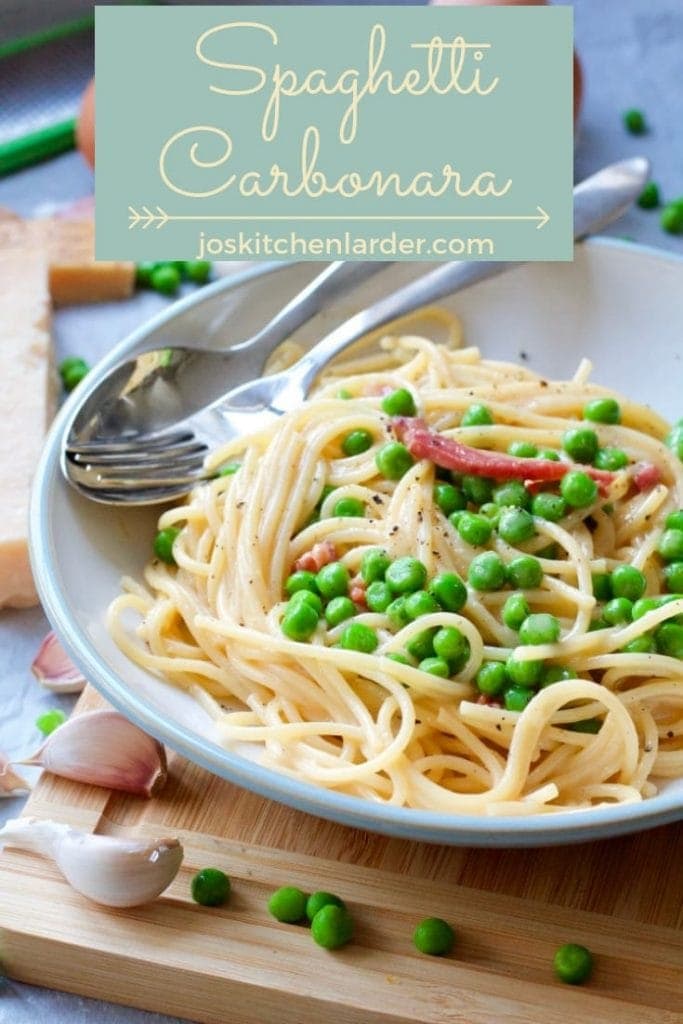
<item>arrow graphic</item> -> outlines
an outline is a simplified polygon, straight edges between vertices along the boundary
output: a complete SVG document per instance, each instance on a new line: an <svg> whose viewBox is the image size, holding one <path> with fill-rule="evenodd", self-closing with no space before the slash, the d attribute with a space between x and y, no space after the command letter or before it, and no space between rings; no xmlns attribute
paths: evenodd
<svg viewBox="0 0 683 1024"><path fill-rule="evenodd" d="M144 230L155 224L157 231L171 221L250 221L292 221L345 222L354 221L377 222L381 221L402 222L410 221L423 222L431 221L442 222L465 221L524 221L535 222L537 231L541 229L551 220L550 215L538 204L536 213L515 215L504 214L430 215L282 215L235 215L203 214L189 215L169 214L158 205L155 206L156 214L147 206L142 206L140 214L134 207L129 205L129 229L140 227Z"/></svg>

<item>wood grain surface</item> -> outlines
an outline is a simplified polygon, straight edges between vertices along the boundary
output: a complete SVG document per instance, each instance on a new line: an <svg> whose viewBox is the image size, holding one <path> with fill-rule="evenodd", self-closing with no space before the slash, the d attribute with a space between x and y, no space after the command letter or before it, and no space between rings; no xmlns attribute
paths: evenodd
<svg viewBox="0 0 683 1024"><path fill-rule="evenodd" d="M213 1024L318 1024L322 1019L345 1024L683 1024L683 831L680 825L589 845L533 850L482 850L434 846L387 838L322 821L243 791L171 754L169 782L160 797L147 801L43 775L29 801L25 813L67 821L78 828L110 834L177 835L186 847L183 868L163 897L144 907L121 911L98 907L76 894L48 861L9 849L0 856L0 939L4 969L14 978ZM266 912L269 893L282 884L335 891L348 902L357 926L353 943L333 954L315 946L306 927L279 924ZM595 955L594 977L583 987L563 986L552 974L555 947L569 941L587 945ZM412 928L424 916L442 916L452 923L458 936L454 952L444 959L421 956L411 944ZM231 876L234 892L227 906L213 910L193 904L188 891L191 876L204 865L222 868ZM78 705L81 710L104 703L89 691Z"/></svg>

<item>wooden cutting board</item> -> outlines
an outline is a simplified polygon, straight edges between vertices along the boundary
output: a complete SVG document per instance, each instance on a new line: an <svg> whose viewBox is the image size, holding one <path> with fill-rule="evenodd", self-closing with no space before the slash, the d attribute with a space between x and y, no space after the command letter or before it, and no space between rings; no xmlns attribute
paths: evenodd
<svg viewBox="0 0 683 1024"><path fill-rule="evenodd" d="M417 844L345 828L272 803L214 777L177 756L170 755L170 780L160 797L147 801L43 775L29 801L25 813L58 819L83 829L111 834L178 835L186 849L182 870L162 899L130 911L100 908L74 893L48 861L9 849L0 856L0 954L5 972L17 979L213 1024L455 1024L677 1024L683 1023L683 828L674 825L635 836L581 846L520 851L461 849ZM284 884L335 891L349 903L357 928L353 943L333 954L315 946L306 927L281 925L266 912L269 892ZM589 946L597 964L590 984L574 988L554 980L551 964L556 947L571 940ZM457 946L447 959L424 957L413 948L410 936L417 921L429 915L446 917L457 930ZM218 866L230 874L234 892L229 905L219 909L200 908L188 896L191 876L202 866ZM104 704L91 691L80 700L79 710Z"/></svg>

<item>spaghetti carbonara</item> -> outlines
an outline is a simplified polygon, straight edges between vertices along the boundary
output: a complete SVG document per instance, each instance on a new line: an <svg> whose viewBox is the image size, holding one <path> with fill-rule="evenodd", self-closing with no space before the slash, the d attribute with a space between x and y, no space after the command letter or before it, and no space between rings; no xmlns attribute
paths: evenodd
<svg viewBox="0 0 683 1024"><path fill-rule="evenodd" d="M683 466L664 442L668 426L650 410L589 382L586 362L571 381L547 381L524 367L484 360L475 348L461 347L455 320L450 345L403 332L332 366L308 402L255 435L231 441L209 457L213 479L195 488L184 503L162 514L159 525L172 542L171 558L149 562L143 586L129 579L109 610L109 627L117 643L136 664L195 695L213 717L225 745L256 744L261 763L314 784L375 801L442 812L528 814L639 800L657 792L658 781L683 774L683 574Z"/></svg>

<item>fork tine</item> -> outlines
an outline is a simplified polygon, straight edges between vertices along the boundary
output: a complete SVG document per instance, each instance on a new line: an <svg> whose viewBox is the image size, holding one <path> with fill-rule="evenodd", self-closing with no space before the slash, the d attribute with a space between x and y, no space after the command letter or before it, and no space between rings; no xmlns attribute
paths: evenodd
<svg viewBox="0 0 683 1024"><path fill-rule="evenodd" d="M115 442L91 440L86 442L78 443L69 442L64 446L67 454L80 455L96 457L111 454L121 454L133 451L139 451L144 445L144 450L158 447L162 448L191 442L195 440L195 436L191 430L178 430L144 435L136 435L127 440L123 440Z"/></svg>
<svg viewBox="0 0 683 1024"><path fill-rule="evenodd" d="M188 461L178 465L172 462L160 462L150 467L144 465L140 466L134 466L120 465L104 467L83 467L88 476L95 480L103 481L121 477L133 480L153 482L160 478L195 478L203 475L203 461L188 462Z"/></svg>
<svg viewBox="0 0 683 1024"><path fill-rule="evenodd" d="M191 443L181 444L165 449L158 446L149 450L136 447L128 451L114 452L110 451L102 452L97 449L88 452L68 450L67 454L73 462L82 465L101 466L105 467L109 465L144 465L150 468L154 467L159 459L166 461L202 458L208 450L208 446L199 440Z"/></svg>

